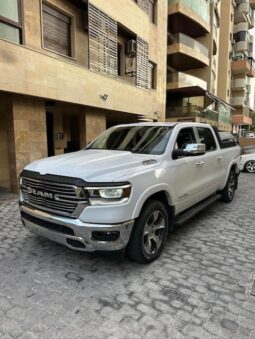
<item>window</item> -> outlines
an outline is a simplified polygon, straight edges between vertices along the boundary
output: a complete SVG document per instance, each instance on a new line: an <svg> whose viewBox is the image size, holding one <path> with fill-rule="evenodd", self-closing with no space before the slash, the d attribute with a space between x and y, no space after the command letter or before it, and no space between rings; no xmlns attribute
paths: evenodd
<svg viewBox="0 0 255 339"><path fill-rule="evenodd" d="M68 56L72 56L71 45L71 19L70 17L43 3L42 7L43 25L43 39L44 47L51 50L64 55Z"/></svg>
<svg viewBox="0 0 255 339"><path fill-rule="evenodd" d="M156 23L156 0L149 0L148 6L148 10L149 18L152 23Z"/></svg>
<svg viewBox="0 0 255 339"><path fill-rule="evenodd" d="M248 33L247 31L240 31L238 32L233 34L235 42L244 41L246 41Z"/></svg>
<svg viewBox="0 0 255 339"><path fill-rule="evenodd" d="M22 31L21 8L21 0L9 0L7 1L0 1L0 38L1 38L17 43L22 43Z"/></svg>
<svg viewBox="0 0 255 339"><path fill-rule="evenodd" d="M211 151L216 149L217 148L215 140L213 135L210 129L202 127L198 127L197 129L200 142L200 143L204 143L206 146L206 151Z"/></svg>
<svg viewBox="0 0 255 339"><path fill-rule="evenodd" d="M179 133L177 138L176 141L175 145L175 149L185 149L185 148L188 144L197 143L193 128L183 128Z"/></svg>
<svg viewBox="0 0 255 339"><path fill-rule="evenodd" d="M154 62L149 61L148 79L148 88L151 89L155 89L156 87L156 64L152 63Z"/></svg>

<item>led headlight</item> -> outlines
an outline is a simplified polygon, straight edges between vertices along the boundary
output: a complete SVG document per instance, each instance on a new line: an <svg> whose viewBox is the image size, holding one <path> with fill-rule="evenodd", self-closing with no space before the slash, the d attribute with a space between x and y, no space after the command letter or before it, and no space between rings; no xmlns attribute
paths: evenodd
<svg viewBox="0 0 255 339"><path fill-rule="evenodd" d="M93 205L107 205L112 204L110 205L124 203L128 201L131 191L131 187L130 183L125 185L109 187L85 187L84 189L89 199L90 204Z"/></svg>

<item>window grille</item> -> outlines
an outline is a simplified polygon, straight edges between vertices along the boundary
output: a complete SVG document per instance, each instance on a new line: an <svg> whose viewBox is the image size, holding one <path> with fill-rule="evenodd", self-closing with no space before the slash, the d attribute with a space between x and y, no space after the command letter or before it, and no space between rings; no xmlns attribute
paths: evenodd
<svg viewBox="0 0 255 339"><path fill-rule="evenodd" d="M137 37L137 86L143 88L148 88L148 68L149 64L148 55L148 43L139 37Z"/></svg>
<svg viewBox="0 0 255 339"><path fill-rule="evenodd" d="M102 72L113 76L117 76L118 72L117 61L117 22L101 11L89 3L89 65L90 69L98 72Z"/></svg>

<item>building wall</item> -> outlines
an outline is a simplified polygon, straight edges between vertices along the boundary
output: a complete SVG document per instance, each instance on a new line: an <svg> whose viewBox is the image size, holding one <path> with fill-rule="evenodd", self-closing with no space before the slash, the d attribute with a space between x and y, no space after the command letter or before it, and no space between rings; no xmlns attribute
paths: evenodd
<svg viewBox="0 0 255 339"><path fill-rule="evenodd" d="M4 100L3 95L0 95L0 187L7 188L11 187L10 186L9 164L8 147L8 110L10 106L10 101L8 100Z"/></svg>
<svg viewBox="0 0 255 339"><path fill-rule="evenodd" d="M46 124L46 120L44 102L38 98L26 97L18 95L13 95L11 98L11 104L8 111L9 121L9 132L8 130L9 144L10 170L10 186L12 191L17 191L17 186L18 176L24 167L29 163L47 156L47 145Z"/></svg>
<svg viewBox="0 0 255 339"><path fill-rule="evenodd" d="M143 90L118 78L114 79L102 74L94 72L88 69L88 42L87 35L83 28L82 12L68 2L61 0L49 0L48 2L71 14L74 18L75 28L73 43L75 54L73 58L65 57L53 52L44 49L42 45L41 12L40 5L41 1L25 0L24 5L24 45L20 46L4 40L0 40L0 50L5 52L0 53L0 71L2 75L8 72L8 78L0 77L0 90L27 95L31 95L44 98L123 112L140 114L155 118L155 112L157 112L161 120L164 120L165 112L165 95L166 83L165 79L166 55L166 38L167 16L167 1L158 1L158 25L151 24L148 15L132 0L110 0L106 2L101 0L91 0L90 2L149 43L149 57L157 66L157 83L156 90ZM108 94L108 101L103 101L100 96L104 94ZM121 101L119 94L121 92Z"/></svg>

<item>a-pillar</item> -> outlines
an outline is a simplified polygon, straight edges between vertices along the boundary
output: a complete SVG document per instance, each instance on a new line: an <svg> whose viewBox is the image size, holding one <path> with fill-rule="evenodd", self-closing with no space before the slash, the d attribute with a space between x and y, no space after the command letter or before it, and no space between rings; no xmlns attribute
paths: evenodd
<svg viewBox="0 0 255 339"><path fill-rule="evenodd" d="M93 140L106 129L106 118L105 113L98 109L94 108L89 108L85 107L87 108L82 108L80 112L80 145L81 149L83 147Z"/></svg>
<svg viewBox="0 0 255 339"><path fill-rule="evenodd" d="M10 176L10 184L12 192L18 192L18 177L23 168L28 164L36 160L43 158L47 156L47 141L46 122L45 105L44 100L20 95L13 95L10 107L8 128L9 150Z"/></svg>

